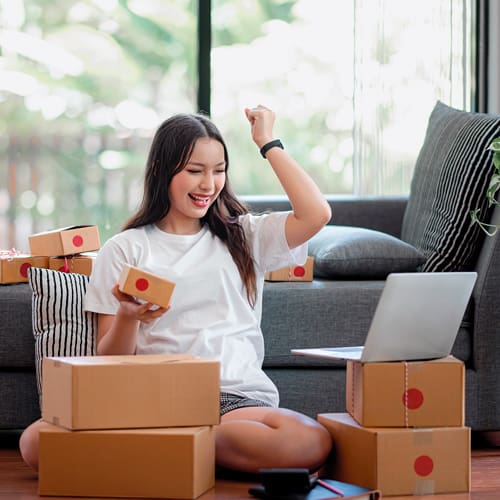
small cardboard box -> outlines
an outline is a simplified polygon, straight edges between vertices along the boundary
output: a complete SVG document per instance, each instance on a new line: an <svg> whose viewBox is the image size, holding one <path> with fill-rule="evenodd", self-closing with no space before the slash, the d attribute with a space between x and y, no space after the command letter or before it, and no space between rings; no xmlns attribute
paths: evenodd
<svg viewBox="0 0 500 500"><path fill-rule="evenodd" d="M83 252L99 250L100 246L99 234L97 226L93 225L85 225L81 226L73 226L61 228L46 232L39 233L29 236L30 254L38 256L64 256L82 253Z"/></svg>
<svg viewBox="0 0 500 500"><path fill-rule="evenodd" d="M66 257L49 257L49 269L64 272L82 274L90 277L93 267L93 266L97 253L93 252L89 252L82 254L73 255Z"/></svg>
<svg viewBox="0 0 500 500"><path fill-rule="evenodd" d="M265 281L296 281L309 282L313 280L313 267L314 261L313 257L308 256L306 261L304 265L292 266L269 272L265 273Z"/></svg>
<svg viewBox="0 0 500 500"><path fill-rule="evenodd" d="M0 284L22 283L28 281L28 271L30 267L48 268L48 257L35 257L28 254L18 253L12 254L8 252L4 252L0 251Z"/></svg>
<svg viewBox="0 0 500 500"><path fill-rule="evenodd" d="M183 426L216 425L220 420L219 396L220 388L220 362L213 360L206 360L187 355L141 355L113 356L47 357L43 359L43 392L42 417L45 421L71 430L137 428Z"/></svg>
<svg viewBox="0 0 500 500"><path fill-rule="evenodd" d="M423 361L361 363L357 361L347 361L346 380L346 408L359 424L368 427L434 427L463 426L465 422L465 368L463 362L450 356L442 359Z"/></svg>
<svg viewBox="0 0 500 500"><path fill-rule="evenodd" d="M213 428L209 426L176 428L94 431L69 431L52 425L40 431L39 446L39 494L51 496L169 498L194 499L215 486L215 448Z"/></svg>
<svg viewBox="0 0 500 500"><path fill-rule="evenodd" d="M318 414L318 421L328 429L334 441L334 449L325 470L330 478L380 490L383 496L400 495L431 495L446 493L468 492L470 488L470 427L447 427L414 429L400 428L384 428L362 427L347 413Z"/></svg>
<svg viewBox="0 0 500 500"><path fill-rule="evenodd" d="M132 296L165 308L169 306L170 300L175 287L175 283L156 275L142 270L130 265L126 264L123 268L118 282L120 291Z"/></svg>

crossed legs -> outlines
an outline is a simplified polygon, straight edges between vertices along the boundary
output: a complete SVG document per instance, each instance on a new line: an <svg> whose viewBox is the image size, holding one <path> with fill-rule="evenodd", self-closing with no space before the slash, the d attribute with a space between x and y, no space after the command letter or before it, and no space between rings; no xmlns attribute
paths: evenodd
<svg viewBox="0 0 500 500"><path fill-rule="evenodd" d="M266 407L248 407L237 409L223 415L220 423L216 428L216 463L226 468L247 472L256 472L261 468L278 467L297 468L306 468L313 471L319 468L327 458L332 445L331 437L326 429L313 419L291 410ZM21 454L25 463L35 470L38 470L38 454L39 432L47 423L41 420L37 420L25 429L20 439L19 445Z"/></svg>
<svg viewBox="0 0 500 500"><path fill-rule="evenodd" d="M225 414L221 418L221 422L216 428L216 458L217 464L227 468L246 472L255 473L261 468L306 468L313 471L319 468L325 461L332 447L332 440L327 430L315 420L297 412L281 408L259 407L247 407L237 409Z"/></svg>

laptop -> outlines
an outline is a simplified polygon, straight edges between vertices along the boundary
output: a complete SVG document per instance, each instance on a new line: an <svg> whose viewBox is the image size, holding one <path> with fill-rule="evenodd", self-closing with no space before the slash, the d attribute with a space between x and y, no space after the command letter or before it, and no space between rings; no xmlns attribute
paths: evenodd
<svg viewBox="0 0 500 500"><path fill-rule="evenodd" d="M387 278L368 331L364 346L344 347L328 347L292 349L292 354L324 358L350 360L358 360L362 362L375 362L434 359L445 357L450 354L473 289L477 276L475 272L424 272L420 273L391 273Z"/></svg>

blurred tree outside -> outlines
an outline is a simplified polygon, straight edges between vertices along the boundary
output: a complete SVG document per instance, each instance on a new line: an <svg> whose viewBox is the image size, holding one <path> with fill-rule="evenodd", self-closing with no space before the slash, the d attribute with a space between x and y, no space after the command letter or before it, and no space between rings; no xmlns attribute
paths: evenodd
<svg viewBox="0 0 500 500"><path fill-rule="evenodd" d="M276 134L327 195L391 195L408 193L412 170L425 130L427 118L437 98L462 109L470 106L471 0L422 0L417 6L409 0L220 0L212 0L211 115L229 145L231 184L238 195L273 195L284 194L274 175L253 144L243 109L261 103L277 111ZM197 112L197 0L0 0L0 247L27 250L28 234L76 224L98 224L102 241L115 234L140 201L143 171L151 139L159 123L176 112Z"/></svg>
<svg viewBox="0 0 500 500"><path fill-rule="evenodd" d="M60 0L1 0L0 5L0 237L1 247L14 246L27 250L27 234L75 224L98 224L103 241L118 231L130 212L135 209L140 198L143 170L151 137L162 119L174 113L195 111L197 82L196 69L196 3L192 0L153 1L87 0L72 2Z"/></svg>

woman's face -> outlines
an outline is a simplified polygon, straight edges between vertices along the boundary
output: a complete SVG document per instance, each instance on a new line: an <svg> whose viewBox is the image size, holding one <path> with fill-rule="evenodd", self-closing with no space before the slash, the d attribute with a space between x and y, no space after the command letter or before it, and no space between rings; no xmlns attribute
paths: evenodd
<svg viewBox="0 0 500 500"><path fill-rule="evenodd" d="M226 178L226 165L223 146L219 141L209 138L200 138L195 143L192 154L183 170L173 177L169 187L170 209L160 225L163 230L180 234L191 234L197 232L200 228L200 219L205 216L210 206L214 203L224 186Z"/></svg>

